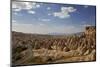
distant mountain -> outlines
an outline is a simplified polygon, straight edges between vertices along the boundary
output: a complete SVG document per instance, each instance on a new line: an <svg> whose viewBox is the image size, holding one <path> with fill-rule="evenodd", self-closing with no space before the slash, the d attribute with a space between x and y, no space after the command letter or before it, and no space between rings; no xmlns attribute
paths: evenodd
<svg viewBox="0 0 100 67"><path fill-rule="evenodd" d="M54 32L52 33L48 33L48 35L67 35L67 33L58 33Z"/></svg>
<svg viewBox="0 0 100 67"><path fill-rule="evenodd" d="M71 34L72 35L81 35L85 32L79 32Z"/></svg>

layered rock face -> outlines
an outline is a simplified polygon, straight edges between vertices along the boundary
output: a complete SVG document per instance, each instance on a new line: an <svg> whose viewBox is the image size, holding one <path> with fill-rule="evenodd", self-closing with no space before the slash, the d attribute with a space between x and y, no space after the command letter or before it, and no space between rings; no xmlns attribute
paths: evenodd
<svg viewBox="0 0 100 67"><path fill-rule="evenodd" d="M40 35L28 34L13 32L12 41L12 47L13 45L12 52L12 56L13 54L12 58L13 60L11 61L15 64L19 64L17 65L24 64L37 64L52 63L69 62L86 61L95 61L96 59L96 30L95 26L88 26L84 29L86 30L80 34L75 34L67 36L60 36L44 35Z"/></svg>
<svg viewBox="0 0 100 67"><path fill-rule="evenodd" d="M94 35L96 32L96 27L94 26L87 26L85 29L85 34L88 35Z"/></svg>

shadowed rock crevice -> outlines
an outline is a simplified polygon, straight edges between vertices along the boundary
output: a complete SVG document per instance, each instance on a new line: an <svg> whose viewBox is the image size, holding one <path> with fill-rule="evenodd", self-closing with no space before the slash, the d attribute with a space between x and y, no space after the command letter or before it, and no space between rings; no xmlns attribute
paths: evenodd
<svg viewBox="0 0 100 67"><path fill-rule="evenodd" d="M27 34L19 32L12 32L12 61L15 65L32 64L37 64L52 63L69 62L86 61L95 61L96 59L96 31L95 26L89 26L85 28L85 31L77 34L67 35L62 36L56 35L47 35L31 34Z"/></svg>

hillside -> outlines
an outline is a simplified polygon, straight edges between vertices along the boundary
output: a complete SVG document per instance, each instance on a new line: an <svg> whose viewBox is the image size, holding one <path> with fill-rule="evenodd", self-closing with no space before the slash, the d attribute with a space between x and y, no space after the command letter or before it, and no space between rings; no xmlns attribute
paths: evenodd
<svg viewBox="0 0 100 67"><path fill-rule="evenodd" d="M13 64L18 65L35 64L53 63L67 62L71 62L88 61L95 61L96 59L96 30L95 26L90 26L86 27L84 32L80 32L76 34L66 35L62 36L64 35L58 36L60 35L49 35L33 34L29 34L18 32L13 31L12 34L12 57L13 61L12 59Z"/></svg>

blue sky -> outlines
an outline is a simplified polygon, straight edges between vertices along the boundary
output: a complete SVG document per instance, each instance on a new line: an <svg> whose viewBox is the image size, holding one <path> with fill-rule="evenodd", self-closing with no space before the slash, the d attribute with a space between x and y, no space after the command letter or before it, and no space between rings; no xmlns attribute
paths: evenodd
<svg viewBox="0 0 100 67"><path fill-rule="evenodd" d="M14 31L28 33L36 33L40 34L57 33L65 33L67 34L80 32L84 31L85 26L91 26L91 25L95 26L95 19L96 21L95 16L96 9L95 11L95 6L83 5L78 5L66 4L62 4L48 3L44 3L28 2L13 2L12 5L12 30Z"/></svg>

